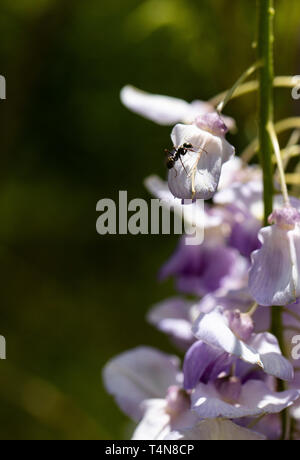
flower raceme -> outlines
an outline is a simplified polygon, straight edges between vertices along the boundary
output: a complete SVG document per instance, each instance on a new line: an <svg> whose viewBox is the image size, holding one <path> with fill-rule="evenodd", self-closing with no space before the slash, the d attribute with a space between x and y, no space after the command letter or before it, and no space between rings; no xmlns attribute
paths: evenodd
<svg viewBox="0 0 300 460"><path fill-rule="evenodd" d="M290 351L294 332L300 332L300 201L293 197L288 197L284 186L281 195L275 196L269 228L262 228L264 203L263 173L259 167L246 165L240 158L234 157L236 149L225 139L226 133L236 125L233 120L220 114L208 103L197 101L190 104L182 100L158 95L151 95L127 85L121 92L122 102L131 110L161 125L174 126L171 135L172 145L167 183L154 175L146 179L145 185L154 196L161 199L188 223L205 228L205 238L203 244L196 246L185 245L187 235L182 238L175 252L160 270L160 280L175 277L177 295L154 306L147 316L148 322L167 335L184 356L182 366L179 359L148 347L140 347L117 356L106 365L103 374L105 386L120 407L137 424L132 440L249 440L280 439L282 432L281 414L283 410L292 417L290 437L297 438L300 431L300 375L296 352L291 354L294 361L283 355L277 337L270 332L272 309L267 307L285 306L283 318L283 331L280 344ZM212 200L200 208L196 202L191 204L191 199ZM278 380L285 381L285 391L279 391Z"/></svg>

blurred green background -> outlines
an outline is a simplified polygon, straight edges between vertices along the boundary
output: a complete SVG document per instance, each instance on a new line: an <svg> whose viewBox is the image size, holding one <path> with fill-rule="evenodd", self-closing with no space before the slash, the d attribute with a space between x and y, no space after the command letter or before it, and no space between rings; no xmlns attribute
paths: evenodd
<svg viewBox="0 0 300 460"><path fill-rule="evenodd" d="M165 175L163 149L170 145L169 128L161 128L130 113L119 103L119 92L123 85L130 83L145 90L180 97L190 101L196 98L207 99L230 86L255 59L251 45L255 38L255 0L250 0L60 0L2 0L0 8L0 73L7 78L7 100L1 102L0 231L1 280L0 285L0 333L7 338L7 361L0 361L0 439L120 439L128 436L128 422L102 387L101 370L108 358L142 343L173 352L167 340L145 323L145 315L152 304L174 293L172 283L161 285L156 280L157 271L176 246L176 237L98 236L95 229L97 201L106 197L117 199L119 190L128 190L129 199L149 197L143 186L143 179L151 173ZM300 0L278 0L276 23L276 69L278 74L300 74ZM230 104L226 112L237 119L239 130L233 141L240 151L256 132L256 98L252 94ZM300 105L292 101L289 90L277 91L277 117L299 113Z"/></svg>

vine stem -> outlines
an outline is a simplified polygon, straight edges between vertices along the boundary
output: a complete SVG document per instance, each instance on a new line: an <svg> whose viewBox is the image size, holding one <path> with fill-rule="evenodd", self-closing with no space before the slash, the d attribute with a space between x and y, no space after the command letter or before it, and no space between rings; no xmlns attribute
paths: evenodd
<svg viewBox="0 0 300 460"><path fill-rule="evenodd" d="M244 72L241 76L232 87L231 89L227 91L224 95L224 97L220 102L217 107L217 111L220 115L224 109L227 104L232 98L237 89L260 67L262 67L263 63L262 61L258 61Z"/></svg>
<svg viewBox="0 0 300 460"><path fill-rule="evenodd" d="M274 70L273 47L274 38L273 29L274 13L273 0L258 0L258 44L257 48L258 52L258 59L264 63L259 70L259 133L260 159L263 171L264 191L264 215L265 225L268 225L268 218L273 210L273 181L272 146L268 128L273 121L273 90Z"/></svg>
<svg viewBox="0 0 300 460"><path fill-rule="evenodd" d="M263 61L263 66L259 70L259 146L260 160L263 171L264 193L264 217L265 225L268 225L268 219L273 210L273 196L274 192L273 183L273 178L274 168L272 162L273 148L278 157L279 151L280 163L282 165L280 150L274 128L273 86L274 84L274 57L273 53L274 37L274 17L275 13L273 0L257 0L258 24L258 59ZM282 350L284 347L284 336L282 316L282 307L272 307L272 311L271 332L277 337ZM290 420L288 410L282 412L282 439L288 439L290 430ZM278 382L278 389L283 390L285 385L280 379ZM285 185L285 179L281 177Z"/></svg>

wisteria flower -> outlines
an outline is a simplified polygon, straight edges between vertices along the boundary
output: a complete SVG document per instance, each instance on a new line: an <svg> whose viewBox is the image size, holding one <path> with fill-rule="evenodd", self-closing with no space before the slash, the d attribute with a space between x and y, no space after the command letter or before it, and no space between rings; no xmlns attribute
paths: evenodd
<svg viewBox="0 0 300 460"><path fill-rule="evenodd" d="M103 374L104 381L107 391L115 397L117 403L125 413L135 420L139 420L143 416L143 411L141 405L145 400L164 398L170 386L180 385L182 381L182 375L179 368L179 361L176 357L167 355L149 347L140 347L124 353L120 355L108 362L104 369Z"/></svg>
<svg viewBox="0 0 300 460"><path fill-rule="evenodd" d="M219 378L216 382L205 384L199 383L192 395L192 407L200 418L208 418L225 417L231 419L237 419L243 417L256 417L267 414L273 414L278 413L289 407L300 397L300 390L288 390L280 393L271 390L263 381L257 380L248 380L243 384L238 377L232 377L230 378Z"/></svg>
<svg viewBox="0 0 300 460"><path fill-rule="evenodd" d="M267 306L280 306L292 303L300 296L300 215L299 211L292 207L287 207L276 211L270 216L270 223L274 222L274 225L260 230L259 237L263 247L254 253L252 259L252 264L249 275L249 289L253 297L260 305Z"/></svg>
<svg viewBox="0 0 300 460"><path fill-rule="evenodd" d="M294 375L292 366L290 362L282 356L276 337L269 333L254 334L254 325L251 317L247 314L242 314L238 311L224 311L220 308L217 309L207 314L200 314L193 326L193 333L197 339L221 351L237 357L250 364L259 366L268 374L281 379L291 381Z"/></svg>
<svg viewBox="0 0 300 460"><path fill-rule="evenodd" d="M121 92L121 101L128 109L160 125L172 126L178 123L191 124L195 123L198 116L208 113L212 113L216 110L210 103L197 100L191 103L185 101L177 98L147 93L130 85L126 85ZM230 130L234 130L236 125L234 120L229 117L224 117L224 121Z"/></svg>
<svg viewBox="0 0 300 460"><path fill-rule="evenodd" d="M262 369L256 368L248 362L243 362L240 358L223 351L220 347L199 341L193 345L186 355L184 365L184 387L191 392L192 408L202 419L224 417L231 419L238 419L246 417L256 417L267 414L276 414L289 407L300 397L300 390L288 390L284 392L276 392L272 387L272 381ZM277 364L274 355L272 359L275 368Z"/></svg>
<svg viewBox="0 0 300 460"><path fill-rule="evenodd" d="M199 420L199 418L196 413L191 411L190 406L191 408L190 396L182 389L177 386L169 387L166 397L163 399L154 399L146 401L141 405L144 411L144 416L134 432L132 439L135 440L165 440L170 433L177 430L193 427Z"/></svg>
<svg viewBox="0 0 300 460"><path fill-rule="evenodd" d="M204 242L201 246L187 246L183 236L178 248L172 257L162 268L159 276L163 280L171 276L175 277L178 290L184 293L193 294L201 296L211 292L226 292L233 289L239 289L245 287L247 283L248 262L235 249L226 247L214 238L206 238Z"/></svg>
<svg viewBox="0 0 300 460"><path fill-rule="evenodd" d="M104 372L105 385L125 413L139 423L133 435L134 440L233 440L292 439L300 435L300 290L300 200L289 196L288 176L291 184L299 177L293 173L289 160L293 157L296 165L299 149L299 132L294 130L286 146L281 146L277 133L298 127L297 119L282 120L275 124L272 115L272 91L273 87L271 51L273 28L269 26L273 20L273 5L271 1L257 3L260 25L257 40L258 57L229 90L213 98L212 104L200 101L189 103L181 99L146 93L128 85L121 92L121 101L132 111L161 125L172 127L170 150L166 149L167 183L152 175L145 182L146 187L160 202L161 207L175 212L175 233L182 233L182 219L186 227L178 248L160 271L160 279L174 278L180 297L175 296L152 307L146 319L165 335L185 353L182 371L178 359L149 348L142 347L123 354L108 363ZM235 157L235 149L226 139L227 132L234 127L234 121L221 113L232 99L259 88L258 138L253 140L240 158ZM249 161L259 150L262 167L245 163L246 156ZM202 231L194 246L189 245L190 226L194 232ZM278 77L275 85L289 86L294 80ZM269 227L262 228L270 210ZM256 72L255 80L245 82ZM273 165L276 161L277 175Z"/></svg>
<svg viewBox="0 0 300 460"><path fill-rule="evenodd" d="M176 357L167 355L149 347L141 347L124 353L111 360L106 366L103 373L104 381L107 391L114 396L121 409L130 417L139 423L133 436L134 440L147 440L164 439L171 431L192 426L199 420L196 414L190 411L190 398L183 388L183 376L179 368L179 361Z"/></svg>
<svg viewBox="0 0 300 460"><path fill-rule="evenodd" d="M177 149L185 145L191 146L185 155L180 158L169 172L168 181L170 190L175 197L182 199L202 199L206 200L211 199L217 190L221 174L223 164L230 160L235 153L234 147L226 141L224 134L226 128L221 119L216 113L210 116L206 115L201 126L177 124L174 128L171 135L173 146Z"/></svg>
<svg viewBox="0 0 300 460"><path fill-rule="evenodd" d="M224 296L217 293L211 293L204 296L200 301L194 302L185 299L181 297L176 297L168 299L152 307L147 316L148 322L153 325L162 332L168 335L173 343L181 349L186 350L197 340L192 331L192 326L201 313L206 314L222 308L222 311L233 312L239 311L243 314L248 312L253 305L254 301L247 289L239 289L241 290L228 291ZM262 332L268 330L270 326L270 310L263 307L258 307L253 314L253 323L255 332Z"/></svg>
<svg viewBox="0 0 300 460"><path fill-rule="evenodd" d="M231 216L228 215L228 211L221 206L211 207L205 204L205 206L200 206L198 201L191 203L191 200L182 200L174 197L174 196L170 191L167 182L164 181L157 176L149 176L144 182L147 189L151 194L161 201L161 205L168 210L171 210L185 221L188 227L195 226L205 230L205 238L212 234L215 240L219 240L221 244L225 243L230 233Z"/></svg>

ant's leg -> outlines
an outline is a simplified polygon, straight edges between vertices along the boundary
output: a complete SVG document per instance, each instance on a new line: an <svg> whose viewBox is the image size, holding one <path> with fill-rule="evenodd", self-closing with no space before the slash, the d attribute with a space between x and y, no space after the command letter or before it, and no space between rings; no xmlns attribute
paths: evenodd
<svg viewBox="0 0 300 460"><path fill-rule="evenodd" d="M206 154L208 154L207 150L203 149L205 148L194 146L196 147L190 148L185 149L190 152L196 152L200 150Z"/></svg>

